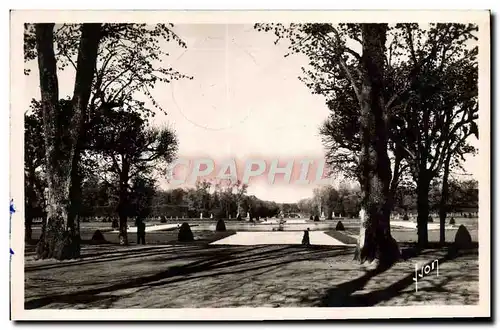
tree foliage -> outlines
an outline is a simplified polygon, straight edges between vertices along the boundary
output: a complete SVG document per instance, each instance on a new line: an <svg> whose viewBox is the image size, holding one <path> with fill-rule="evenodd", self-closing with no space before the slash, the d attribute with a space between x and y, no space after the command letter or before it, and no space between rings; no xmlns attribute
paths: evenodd
<svg viewBox="0 0 500 330"><path fill-rule="evenodd" d="M50 257L54 255L51 241L63 239L62 228L67 226L71 231L70 236L77 235L74 224L80 211L82 183L85 179L84 170L92 161L87 154L89 150L89 128L98 125L97 121L110 114L115 107L146 118L154 115L154 111L145 107L144 96L158 110L162 110L153 97L152 91L157 83L167 83L175 79L190 78L162 63L168 55L164 50L165 43L172 41L185 48L184 42L172 31L172 25L166 24L147 25L143 24L25 24L24 53L26 62L38 58L39 74L42 95L41 106L43 110L43 128L46 150L45 170L47 179L50 202L48 229L51 238L46 239L42 236L41 255ZM70 107L58 107L58 73L62 70L75 70L75 83ZM170 144L173 135L167 130L151 130L145 140L150 141L161 141L150 154L159 153L166 155L172 151L157 149ZM145 151L145 162L154 160ZM51 219L57 213L57 221ZM31 74L26 68L25 73Z"/></svg>
<svg viewBox="0 0 500 330"><path fill-rule="evenodd" d="M382 95L388 132L388 145L392 174L390 189L393 195L400 184L412 179L422 191L421 195L423 199L433 178L443 173L444 168L451 164L458 167L465 154L476 152L467 139L472 135L477 136L477 51L476 38L477 26L470 24L442 23L423 25L406 23L389 26L387 33ZM326 159L332 171L344 173L348 177L359 181L361 177L360 157L362 144L360 121L360 87L363 77L362 55L361 49L363 45L362 24L257 24L256 29L275 33L277 42L285 39L289 41L289 54L299 53L307 57L310 63L302 68L303 74L299 77L312 92L324 96L331 113L320 129L326 154ZM426 222L421 227L420 235L422 243L426 243ZM427 217L426 205L421 200L421 221Z"/></svg>
<svg viewBox="0 0 500 330"><path fill-rule="evenodd" d="M167 44L172 42L185 49L186 44L173 30L173 24L157 24L153 25L139 24L124 24L106 23L101 26L101 40L99 47L95 78L92 84L92 96L89 103L89 117L93 116L94 112L99 113L102 106L109 104L117 104L126 105L127 109L154 115L154 110L144 107L145 102L137 96L143 95L147 97L156 109L164 111L156 101L152 92L157 83L168 83L174 80L186 78L193 79L164 64L169 55L164 49ZM70 68L76 70L76 64L75 59L80 36L81 24L64 24L56 26L54 33L55 54L59 70ZM26 61L36 58L37 53L34 47L34 25L28 23L25 27L25 45L24 52Z"/></svg>

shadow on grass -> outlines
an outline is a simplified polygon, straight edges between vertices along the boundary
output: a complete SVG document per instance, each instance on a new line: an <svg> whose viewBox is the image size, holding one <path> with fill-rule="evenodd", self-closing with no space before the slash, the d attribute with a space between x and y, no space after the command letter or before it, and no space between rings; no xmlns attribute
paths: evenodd
<svg viewBox="0 0 500 330"><path fill-rule="evenodd" d="M211 242L221 239L234 234L234 231L228 231L224 232L218 232L211 235L192 242L181 243L174 239L163 242L159 244L139 245L132 244L128 246L122 246L114 242L97 242L90 240L81 240L81 247L94 247L98 246L104 248L109 247L116 249L111 251L107 250L100 252L87 253L87 251L83 250L80 258L66 261L61 263L46 265L36 265L25 266L25 272L49 269L54 269L64 267L98 263L120 260L127 258L140 258L154 256L164 253L176 252L176 254L184 250L192 254L197 251L202 256L206 253L210 254L212 250L207 248ZM35 250L37 241L34 241L34 245L30 246L27 245L25 249L25 255L35 255ZM171 258L170 260L186 257L186 255L178 254L176 258ZM169 246L158 248L160 244ZM135 247L133 250L128 247ZM119 247L117 251L116 247Z"/></svg>
<svg viewBox="0 0 500 330"><path fill-rule="evenodd" d="M341 242L345 244L356 244L357 242L357 238L350 236L348 232L342 231L332 230L328 230L330 231L325 231L325 235L326 234Z"/></svg>
<svg viewBox="0 0 500 330"><path fill-rule="evenodd" d="M388 270L389 268L367 271L364 275L356 279L342 283L333 288L327 290L326 294L322 297L318 307L364 307L373 306L390 299L399 296L401 292L414 283L413 279L415 274L413 272L400 280L381 289L362 294L354 294L363 289L370 279ZM477 250L473 248L459 252L448 246L447 253L444 257L438 259L440 265L455 259L458 257L475 253ZM423 291L438 292L448 292L442 287L447 283L445 282ZM435 251L425 251L417 254L421 256ZM446 278L449 282L452 278Z"/></svg>
<svg viewBox="0 0 500 330"><path fill-rule="evenodd" d="M40 308L53 303L77 304L83 301L91 301L91 297L109 292L112 296L115 291L136 288L140 290L180 282L208 277L214 277L232 274L242 274L248 272L259 271L263 272L278 268L286 264L298 262L352 254L353 248L339 247L335 248L314 246L307 248L299 246L278 246L264 249L260 246L250 248L246 247L237 250L213 249L211 256L207 255L198 260L192 261L182 265L172 266L155 274L130 279L107 286L62 294L52 295L25 301L25 309L31 309Z"/></svg>
<svg viewBox="0 0 500 330"><path fill-rule="evenodd" d="M32 266L27 271L32 271L99 263L116 260L125 260L129 259L133 262L141 262L141 258L149 258L145 263L148 267L149 274L115 281L114 283L88 283L86 289L79 288L72 291L49 295L25 301L25 309L41 308L56 303L68 304L70 308L78 304L91 305L96 302L103 308L110 308L116 300L143 290L163 286L167 288L170 284L228 275L237 274L243 278L251 278L281 268L285 265L296 262L321 260L340 256L353 255L354 248L343 246L336 247L316 246L306 247L294 245L268 246L198 246L180 246L157 247L151 246L128 249L124 248L117 251L98 252L92 251L83 256L83 260L77 260L66 263ZM329 307L372 306L402 294L404 290L413 284L413 273L394 283L385 283L383 276L376 278L381 284L381 288L367 293L357 294L372 278L385 272L387 268L369 271L358 278L340 284L327 290L319 300L314 299L309 302L320 307ZM407 244L402 247L406 254L405 260L417 255L423 256L435 254L436 250L415 250L415 245ZM440 265L470 252L467 250L459 253L451 253L452 249L439 246L438 250L449 253L439 260ZM446 292L443 283L425 291ZM167 267L164 263L177 260L182 261L181 265ZM71 277L72 271L63 271ZM126 293L122 290L132 290L132 293ZM446 281L454 278L445 276ZM476 248L471 255L478 252ZM299 273L303 268L297 267ZM98 259L88 259L95 256Z"/></svg>
<svg viewBox="0 0 500 330"><path fill-rule="evenodd" d="M113 251L98 253L82 254L81 258L58 263L54 264L25 266L25 272L27 273L35 271L78 266L90 264L94 265L100 263L129 259L143 259L149 257L160 256L176 252L175 257L164 259L161 260L173 260L181 258L185 258L195 253L200 253L200 251L204 251L203 247L199 246L195 246L189 248L181 246L159 248L159 247L150 246L146 248L128 249L124 248L118 251ZM188 253L187 254L183 253L185 249Z"/></svg>

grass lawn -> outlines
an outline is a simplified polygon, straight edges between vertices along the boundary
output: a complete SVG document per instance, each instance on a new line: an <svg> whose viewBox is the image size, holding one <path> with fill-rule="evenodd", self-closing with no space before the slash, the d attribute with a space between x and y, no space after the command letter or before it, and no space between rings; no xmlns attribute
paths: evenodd
<svg viewBox="0 0 500 330"><path fill-rule="evenodd" d="M328 230L330 231L325 231L326 234L336 239L345 244L356 244L357 242L354 232L349 232L333 230Z"/></svg>
<svg viewBox="0 0 500 330"><path fill-rule="evenodd" d="M234 232L193 231L196 241L191 243L177 244L177 230L150 232L146 233L147 246L136 245L136 233L129 234L130 246L118 246L118 233L104 232L104 236L109 243L98 245L88 242L96 228L82 226L81 233L83 240L81 258L63 261L47 260L35 260L34 244L27 244L25 252L25 308L77 309L82 308L187 308L210 307L334 307L360 306L449 305L478 304L479 295L478 247L463 251L458 255L447 255L447 248L429 248L416 255L401 261L382 273L371 273L353 260L354 246L306 246L294 245L243 246L214 246L209 243L234 234ZM346 231L327 230L327 234L347 244L355 243L359 228L356 220L343 221ZM439 276L430 275L420 280L416 293L413 280L415 264L421 265L439 259ZM403 246L416 240L416 230L392 229L392 234ZM477 221L466 224L473 239L477 242ZM429 231L430 242L439 240L438 231ZM453 241L455 229L447 232L447 242ZM33 237L38 238L39 230L34 229Z"/></svg>
<svg viewBox="0 0 500 330"><path fill-rule="evenodd" d="M145 237L147 245L151 245L188 244L208 244L234 234L235 231L216 232L212 231L193 231L195 241L179 243L177 239L178 233L178 229L167 230L151 232L147 232ZM91 239L96 229L85 228L81 228L80 233L83 244L95 244L98 242L93 242ZM117 232L105 231L99 228L108 244L119 244L119 237ZM37 230L33 230L32 240L28 246L35 246L41 232L38 228ZM128 233L128 239L130 244L133 245L137 242L137 233Z"/></svg>
<svg viewBox="0 0 500 330"><path fill-rule="evenodd" d="M450 260L443 249L429 249L410 259L401 261L381 274L370 274L353 260L354 247L257 246L233 247L198 245L184 245L162 246L157 245L121 247L116 245L87 245L82 248L82 259L58 262L51 260L34 260L33 253L26 253L25 276L25 308L77 309L82 308L186 308L209 307L307 307L364 306L387 305L391 306L437 304L474 304L478 302L478 270L477 249L468 250ZM419 281L419 291L415 292L413 280L415 263L424 264L439 258L439 276L428 276Z"/></svg>
<svg viewBox="0 0 500 330"><path fill-rule="evenodd" d="M356 244L359 233L359 223L355 223L352 221L344 223L345 231L329 230L324 232L325 233L346 244ZM469 219L462 218L458 219L454 229L449 229L445 230L445 234L446 242L450 243L454 242L455 235L460 224L463 224L468 230L471 236L473 242L478 242L478 234L477 219ZM391 229L391 234L398 243L415 243L418 239L416 229L400 228L396 227ZM439 230L428 230L428 239L430 243L434 243L439 242Z"/></svg>

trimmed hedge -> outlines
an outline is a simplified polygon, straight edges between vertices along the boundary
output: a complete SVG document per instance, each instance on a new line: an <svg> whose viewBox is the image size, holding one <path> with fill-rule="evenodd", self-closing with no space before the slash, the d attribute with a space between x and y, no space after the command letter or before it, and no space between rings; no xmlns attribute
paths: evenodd
<svg viewBox="0 0 500 330"><path fill-rule="evenodd" d="M104 236L100 230L96 230L93 235L91 239L93 241L100 242L104 242L106 241L104 237Z"/></svg>
<svg viewBox="0 0 500 330"><path fill-rule="evenodd" d="M335 229L338 231L344 231L345 229L345 228L342 222L340 221L338 221L338 222Z"/></svg>
<svg viewBox="0 0 500 330"><path fill-rule="evenodd" d="M467 248L471 246L472 244L472 239L470 234L466 227L464 225L460 225L455 235L454 244L455 248Z"/></svg>
<svg viewBox="0 0 500 330"><path fill-rule="evenodd" d="M218 232L222 232L226 231L226 229L225 222L221 219L220 218L217 222L216 227L216 231Z"/></svg>
<svg viewBox="0 0 500 330"><path fill-rule="evenodd" d="M192 232L188 223L186 222L184 222L181 226L179 230L178 237L178 241L181 242L189 242L194 241L194 236Z"/></svg>

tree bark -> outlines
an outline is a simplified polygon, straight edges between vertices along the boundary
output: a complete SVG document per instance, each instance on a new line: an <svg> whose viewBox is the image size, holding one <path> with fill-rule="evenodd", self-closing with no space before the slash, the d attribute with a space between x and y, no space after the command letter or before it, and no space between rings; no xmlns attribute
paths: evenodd
<svg viewBox="0 0 500 330"><path fill-rule="evenodd" d="M417 221L418 247L424 248L428 243L428 228L429 206L429 200L430 180L425 170L421 170L419 174L419 178L417 182L417 208L418 212Z"/></svg>
<svg viewBox="0 0 500 330"><path fill-rule="evenodd" d="M42 234L36 249L38 258L55 258L60 260L78 257L80 240L75 234L74 225L69 218L71 176L76 145L81 133L81 127L90 94L97 58L97 52L100 39L100 24L83 24L78 56L71 120L69 124L64 120L60 110L56 60L54 52L53 22L48 24L36 24L36 44L38 59L46 154L46 167L48 190L47 204L48 208L47 223L42 228Z"/></svg>
<svg viewBox="0 0 500 330"><path fill-rule="evenodd" d="M68 221L68 227L72 235L79 240L79 223L78 223L81 200L81 187L82 175L79 167L80 159L80 155L83 148L83 144L82 140L85 135L84 129L86 116L96 67L99 43L101 38L101 24L83 24L81 29L82 33L79 48L79 52L77 62L77 69L72 101L72 107L73 115L71 119L71 128L70 135L72 148L70 160L72 164L70 178L70 209Z"/></svg>
<svg viewBox="0 0 500 330"><path fill-rule="evenodd" d="M31 205L27 204L27 206L25 210L25 242L27 243L31 241L32 239L32 231L33 213L33 209Z"/></svg>
<svg viewBox="0 0 500 330"><path fill-rule="evenodd" d="M32 224L35 212L37 199L34 181L35 177L34 171L32 171L32 168L28 167L28 175L25 174L25 180L26 184L25 191L25 242L30 242L32 238Z"/></svg>
<svg viewBox="0 0 500 330"><path fill-rule="evenodd" d="M389 219L391 210L390 194L391 168L387 150L388 136L386 118L383 102L383 83L387 24L362 24L363 49L362 62L363 79L360 94L361 102L361 125L362 149L360 157L361 173L362 205L363 213L361 221L360 235L355 255L355 259L361 262L377 260L380 266L390 265L399 259L400 252L396 242L391 236Z"/></svg>
<svg viewBox="0 0 500 330"><path fill-rule="evenodd" d="M73 156L72 165L72 170L70 176L70 202L68 218L68 229L72 237L79 241L81 239L80 235L79 216L81 208L82 193L81 191L82 175L80 172L79 164L80 158L80 149L77 145L77 150Z"/></svg>
<svg viewBox="0 0 500 330"><path fill-rule="evenodd" d="M451 158L451 154L445 159L443 178L441 195L439 208L440 226L440 244L444 244L446 241L445 229L447 212L447 206L449 194L449 169Z"/></svg>
<svg viewBox="0 0 500 330"><path fill-rule="evenodd" d="M128 238L127 230L128 220L128 191L129 169L129 165L126 159L122 156L122 169L120 173L119 199L118 211L119 215L119 239L120 245L129 245Z"/></svg>
<svg viewBox="0 0 500 330"><path fill-rule="evenodd" d="M48 190L48 217L46 226L42 226L42 234L37 247L37 257L63 259L72 254L69 247L73 244L68 238L65 230L67 217L66 207L69 188L66 179L69 173L69 169L62 140L63 136L58 107L58 85L56 61L53 45L53 32L54 24L36 24L36 37L40 83L46 153L46 167Z"/></svg>

